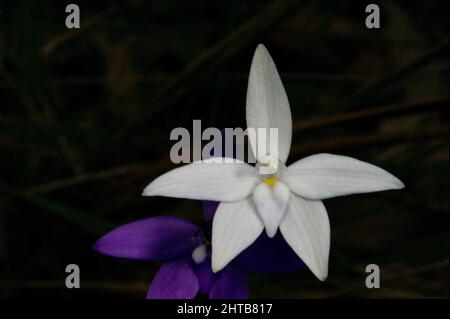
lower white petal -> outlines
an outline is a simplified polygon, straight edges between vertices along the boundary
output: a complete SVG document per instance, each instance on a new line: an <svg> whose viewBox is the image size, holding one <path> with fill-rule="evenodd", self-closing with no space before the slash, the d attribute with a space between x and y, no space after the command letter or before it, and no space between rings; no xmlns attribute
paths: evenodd
<svg viewBox="0 0 450 319"><path fill-rule="evenodd" d="M218 207L213 220L212 237L212 270L216 272L222 269L241 252L255 241L259 236L265 227L257 214L252 196L240 201L227 203L223 201Z"/></svg>
<svg viewBox="0 0 450 319"><path fill-rule="evenodd" d="M284 215L289 199L290 192L286 185L279 181L272 187L265 183L261 183L256 186L253 193L253 197L258 213L264 224L268 237L274 237L278 229L281 220Z"/></svg>
<svg viewBox="0 0 450 319"><path fill-rule="evenodd" d="M213 158L202 161L189 164L175 169L163 174L146 187L143 193L144 196L162 196L203 200L224 201L232 201L241 200L247 197L252 191L258 180L254 172L254 167L243 162L232 159L224 159L224 162L217 162L221 159Z"/></svg>
<svg viewBox="0 0 450 319"><path fill-rule="evenodd" d="M328 275L328 263L330 243L330 226L327 213L322 201L312 201L303 199L291 193L289 204L285 215L280 224L280 231L287 242L294 251L310 269L319 280L325 280Z"/></svg>
<svg viewBox="0 0 450 319"><path fill-rule="evenodd" d="M380 191L391 189L399 189L404 188L404 184L397 178L382 168L350 157L323 153L309 156L298 161L289 166L283 175L283 180L288 186L290 190L296 194L305 198L316 200L358 193L364 193Z"/></svg>

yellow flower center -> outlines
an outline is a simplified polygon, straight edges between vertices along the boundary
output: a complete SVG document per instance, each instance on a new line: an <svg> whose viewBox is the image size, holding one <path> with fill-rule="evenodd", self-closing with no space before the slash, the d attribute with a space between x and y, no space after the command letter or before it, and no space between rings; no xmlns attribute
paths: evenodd
<svg viewBox="0 0 450 319"><path fill-rule="evenodd" d="M272 187L276 184L277 180L277 177L273 177L269 178L263 178L263 181L267 184Z"/></svg>

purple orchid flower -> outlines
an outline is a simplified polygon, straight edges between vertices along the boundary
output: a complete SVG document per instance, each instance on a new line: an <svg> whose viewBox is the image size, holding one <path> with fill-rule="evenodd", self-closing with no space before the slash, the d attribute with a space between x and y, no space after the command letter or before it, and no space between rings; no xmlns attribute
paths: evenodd
<svg viewBox="0 0 450 319"><path fill-rule="evenodd" d="M210 249L208 237L210 224L203 230L197 226L181 218L168 216L159 216L145 219L129 223L112 230L97 241L93 248L98 252L109 256L139 260L163 261L164 262L154 278L147 293L147 299L193 299L199 293L208 295L210 299L248 299L248 284L246 271L238 263L233 263L218 273L213 273L211 269Z"/></svg>
<svg viewBox="0 0 450 319"><path fill-rule="evenodd" d="M304 267L303 263L279 233L271 239L264 233L232 262L218 273L213 273L211 266L211 250L210 242L212 222L219 203L214 201L203 201L203 210L206 223L203 229L181 218L165 216L148 218L123 225L111 231L99 239L93 248L98 252L109 256L140 260L165 261L154 278L147 293L147 299L193 299L199 293L206 295L211 299L247 299L249 295L247 275L247 271L266 273L288 272ZM233 145L232 157L236 157L235 145ZM210 152L210 157L214 157L214 148Z"/></svg>

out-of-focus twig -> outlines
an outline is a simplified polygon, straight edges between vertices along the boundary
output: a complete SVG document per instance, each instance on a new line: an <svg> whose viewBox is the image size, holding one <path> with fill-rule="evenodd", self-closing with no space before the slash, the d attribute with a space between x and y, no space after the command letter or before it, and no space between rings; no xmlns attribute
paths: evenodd
<svg viewBox="0 0 450 319"><path fill-rule="evenodd" d="M387 276L383 276L381 280L383 285L395 281L405 278L415 276L432 271L442 269L440 268L448 267L449 263L448 259L438 261L417 267L410 268L392 275ZM364 281L346 287L336 292L330 294L325 297L329 298L333 298L344 297L348 295L356 292L360 293L365 291L368 292L371 290L364 286Z"/></svg>
<svg viewBox="0 0 450 319"><path fill-rule="evenodd" d="M108 281L83 281L81 285L84 290L99 291L107 291L108 293L139 294L145 295L145 293L148 288L148 283L142 282L130 282ZM64 280L53 280L40 280L18 281L11 281L1 284L0 285L2 289L8 289L41 290L63 290L67 291L67 287L65 285Z"/></svg>
<svg viewBox="0 0 450 319"><path fill-rule="evenodd" d="M339 114L332 116L323 117L312 120L302 122L294 123L293 128L294 131L302 131L340 124L367 119L376 119L382 117L391 117L412 114L417 114L448 109L448 102L449 104L448 96L444 96L423 100L403 103L370 108L365 110Z"/></svg>
<svg viewBox="0 0 450 319"><path fill-rule="evenodd" d="M31 116L39 122L52 125L58 123L55 113L48 99L42 95L38 95L37 98L38 102L42 105L42 110L37 109L36 96L35 98L20 86L17 79L18 76L14 77L12 73L7 70L7 69L0 59L0 75L2 75L8 85L18 89L18 93L19 99L23 102ZM66 136L60 132L57 133L56 139L61 151L66 159L68 164L76 174L82 172L82 166L76 159L74 150Z"/></svg>
<svg viewBox="0 0 450 319"><path fill-rule="evenodd" d="M101 281L83 281L83 289L95 291L107 291L111 293L140 293L145 292L148 288L148 284L140 282ZM390 283L404 278L411 277L448 267L449 263L448 259L443 260L417 267L411 268L393 275L382 277L382 284ZM16 289L37 290L64 290L68 289L64 286L64 281L58 280L33 280L29 281L17 282L14 281L3 284L4 287ZM363 282L359 282L336 292L325 295L326 298L335 298L344 297L353 293L370 292L370 290L365 287Z"/></svg>
<svg viewBox="0 0 450 319"><path fill-rule="evenodd" d="M47 57L59 47L63 44L75 38L89 30L90 30L99 25L100 23L109 19L124 9L122 8L114 8L109 11L101 13L83 20L79 29L72 29L64 32L58 35L51 39L47 42L41 47L41 52L43 56Z"/></svg>
<svg viewBox="0 0 450 319"><path fill-rule="evenodd" d="M443 55L448 51L449 47L448 39L446 39L437 44L437 45L414 60L408 63L397 70L387 75L373 83L368 85L336 106L337 109L347 109L359 106L366 101L376 93L378 93L390 87L411 74L419 70L423 67L427 65L441 55Z"/></svg>
<svg viewBox="0 0 450 319"><path fill-rule="evenodd" d="M27 202L45 211L61 218L70 223L79 227L92 234L98 235L113 227L111 223L99 217L73 208L66 205L66 204L51 200L33 193L21 190L6 184L0 181L0 193L3 193L12 198Z"/></svg>
<svg viewBox="0 0 450 319"><path fill-rule="evenodd" d="M292 72L290 73L282 73L281 76L286 81L328 82L335 83L366 83L374 80L374 76L354 74L336 73L322 73L318 72L310 73L300 73ZM70 77L55 79L48 79L43 82L45 86L58 88L63 87L69 87L101 85L105 84L107 81L107 77ZM175 80L175 75L169 73L167 74L146 74L136 75L134 79L135 83L171 83ZM247 80L249 74L245 73L233 73L225 73L224 76L234 80L234 79ZM6 83L0 83L0 88L9 87Z"/></svg>
<svg viewBox="0 0 450 319"><path fill-rule="evenodd" d="M186 66L174 80L162 90L160 94L150 103L151 107L141 119L145 120L162 110L166 106L182 96L185 92L188 86L191 85L196 77L204 72L200 72L214 65L218 65L229 58L252 40L256 36L279 20L287 14L295 12L295 7L299 5L302 1L294 0L279 0L274 2L259 13L253 18L245 22L231 33L215 45L204 51L199 56Z"/></svg>
<svg viewBox="0 0 450 319"><path fill-rule="evenodd" d="M367 146L392 144L409 142L412 141L419 141L425 139L430 139L447 137L449 132L447 127L438 128L424 129L412 131L402 132L377 133L364 136L344 137L340 138L336 137L301 143L292 147L290 151L294 154L306 154L318 152L339 150Z"/></svg>
<svg viewBox="0 0 450 319"><path fill-rule="evenodd" d="M115 177L127 174L136 170L143 167L143 165L133 164L131 165L127 165L90 173L76 175L75 177L59 180L57 180L30 188L27 190L34 193L44 193L59 189L68 187L86 182L92 182Z"/></svg>
<svg viewBox="0 0 450 319"><path fill-rule="evenodd" d="M32 156L36 155L43 156L58 156L60 153L60 151L56 149L52 149L44 146L38 145L31 143L25 143L16 141L10 139L0 138L0 148L5 149L9 151L16 151L23 152L27 153L27 156Z"/></svg>
<svg viewBox="0 0 450 319"><path fill-rule="evenodd" d="M164 156L150 164L136 164L126 165L104 170L87 173L64 179L52 181L53 182L46 183L29 188L28 191L34 193L45 193L64 188L75 186L83 183L103 180L122 176L127 174L134 175L138 174L139 176L146 175L150 176L170 166L171 164L169 156Z"/></svg>
<svg viewBox="0 0 450 319"><path fill-rule="evenodd" d="M76 174L81 174L83 171L83 167L77 157L75 149L71 143L65 135L58 129L56 136L56 140L68 164L72 170ZM49 125L58 125L59 122L54 111L52 106L47 98L41 95L40 100L43 109L42 112L46 120Z"/></svg>

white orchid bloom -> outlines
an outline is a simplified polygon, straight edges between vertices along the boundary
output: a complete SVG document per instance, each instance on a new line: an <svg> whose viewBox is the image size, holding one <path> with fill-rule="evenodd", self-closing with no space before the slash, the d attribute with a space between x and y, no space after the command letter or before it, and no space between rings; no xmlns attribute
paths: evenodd
<svg viewBox="0 0 450 319"><path fill-rule="evenodd" d="M284 238L293 250L320 280L327 279L330 241L330 227L327 212L321 200L333 197L361 193L403 188L404 184L397 178L381 168L350 157L328 154L319 154L306 157L286 167L285 163L290 151L292 132L292 121L288 99L274 62L264 46L260 44L255 51L250 72L247 95L246 115L248 128L278 128L278 159L270 154L259 158L256 168L241 161L218 163L215 158L193 163L173 170L159 177L144 189L144 196L164 196L202 200L221 201L214 217L212 235L212 268L214 272L220 271L241 252L253 243L265 229L268 236L273 237L279 228ZM276 173L268 175L261 174L261 166L275 169ZM250 136L252 148L256 145L256 140Z"/></svg>

